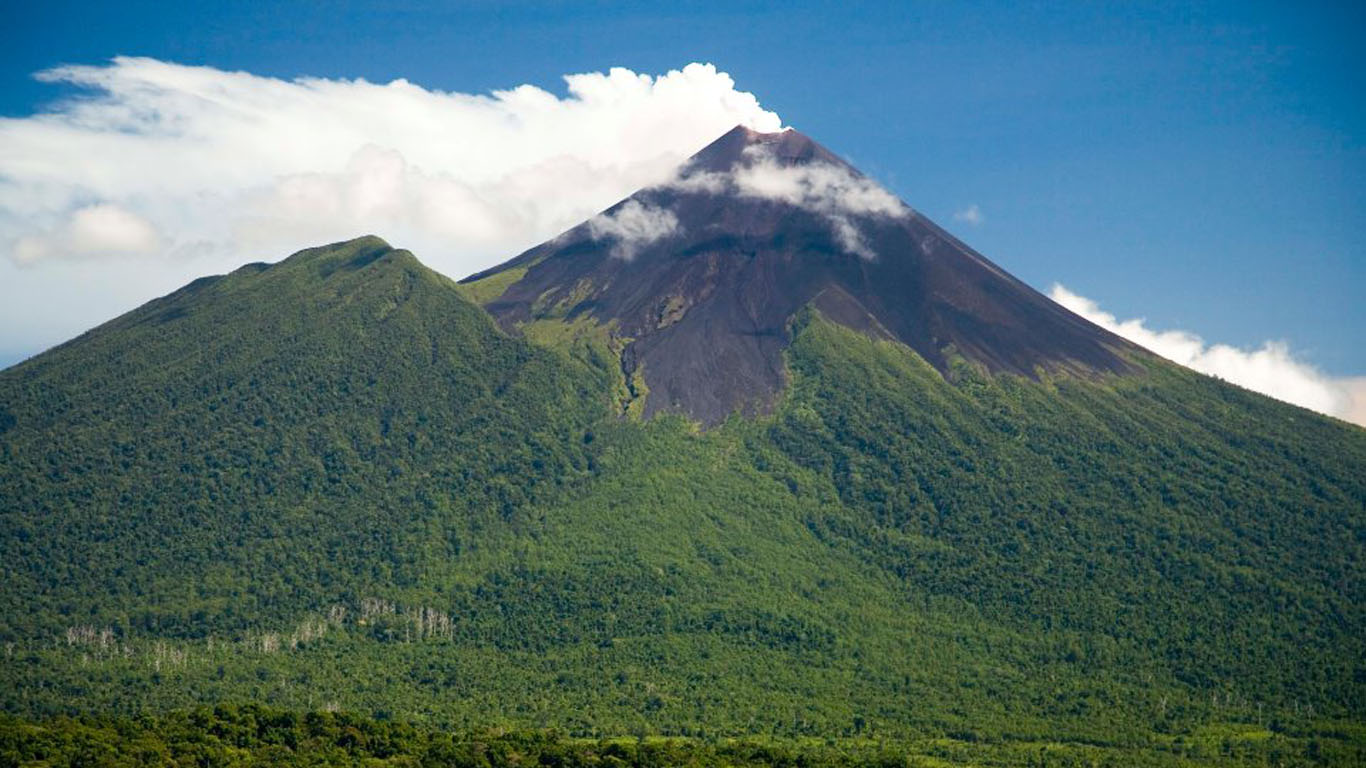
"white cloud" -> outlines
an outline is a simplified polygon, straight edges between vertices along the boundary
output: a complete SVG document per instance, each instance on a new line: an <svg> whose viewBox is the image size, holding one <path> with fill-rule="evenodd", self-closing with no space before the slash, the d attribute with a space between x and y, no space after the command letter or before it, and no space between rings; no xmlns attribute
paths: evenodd
<svg viewBox="0 0 1366 768"><path fill-rule="evenodd" d="M1350 377L1336 380L1346 391L1350 404L1343 412L1340 418L1366 427L1366 377Z"/></svg>
<svg viewBox="0 0 1366 768"><path fill-rule="evenodd" d="M779 200L823 213L842 215L863 215L902 216L908 210L896 197L871 180L842 167L827 163L813 163L798 165L785 165L764 154L760 144L750 148L757 156L754 163L736 169L733 175L737 190L743 195Z"/></svg>
<svg viewBox="0 0 1366 768"><path fill-rule="evenodd" d="M733 175L737 190L743 195L778 200L822 214L829 220L833 231L842 248L849 253L869 260L876 258L851 216L874 216L897 217L906 215L909 210L901 201L871 180L838 166L827 163L814 163L799 165L782 165L770 156L761 155L752 164L737 169Z"/></svg>
<svg viewBox="0 0 1366 768"><path fill-rule="evenodd" d="M738 123L765 132L779 130L781 120L712 65L695 64L655 77L623 69L565 76L566 96L525 85L485 95L432 91L402 80L386 84L305 78L290 81L140 58L119 58L104 66L69 66L39 74L41 79L78 85L90 92L31 117L0 119L0 350L49 345L201 274L225 271L247 261L275 260L301 248L371 232L418 253L427 264L456 277L493 265L589 217L637 189L667 179L681 161ZM60 274L72 289L51 294L72 297L35 306L21 296L52 285ZM118 266L95 255L121 255Z"/></svg>
<svg viewBox="0 0 1366 768"><path fill-rule="evenodd" d="M687 191L713 194L728 191L743 196L773 200L804 208L827 217L838 243L848 252L866 259L875 257L852 217L903 217L911 210L897 198L873 181L840 166L822 162L793 165L780 163L764 145L752 145L746 149L748 162L727 173L704 171L684 174L665 182L664 186Z"/></svg>
<svg viewBox="0 0 1366 768"><path fill-rule="evenodd" d="M594 239L609 238L615 240L611 255L626 260L632 259L641 248L675 233L679 228L678 218L671 211L642 204L635 200L630 200L612 212L601 214L588 221L589 229Z"/></svg>
<svg viewBox="0 0 1366 768"><path fill-rule="evenodd" d="M1049 294L1052 299L1076 314L1163 357L1200 372L1215 376L1251 390L1297 405L1366 426L1366 378L1334 378L1295 358L1283 342L1267 341L1259 349L1245 350L1223 344L1208 344L1198 335L1182 330L1159 331L1148 328L1143 319L1118 320L1113 314L1106 312L1094 301L1074 293L1056 283Z"/></svg>
<svg viewBox="0 0 1366 768"><path fill-rule="evenodd" d="M974 227L979 226L985 222L985 217L978 205L974 203L970 205L965 209L957 211L953 215L953 220L962 222Z"/></svg>
<svg viewBox="0 0 1366 768"><path fill-rule="evenodd" d="M828 217L837 240L842 248L848 253L867 260L872 260L877 256L868 245L861 231L848 217L840 215L830 215Z"/></svg>
<svg viewBox="0 0 1366 768"><path fill-rule="evenodd" d="M162 246L162 238L153 226L140 216L117 205L102 203L76 209L51 230L29 234L17 239L12 248L11 258L20 266L37 265L49 259L76 259L97 257L147 255L157 252Z"/></svg>
<svg viewBox="0 0 1366 768"><path fill-rule="evenodd" d="M684 169L679 169L677 174L659 185L665 187L691 193L706 194L719 194L733 190L734 182L729 173L704 171L698 172L688 172Z"/></svg>

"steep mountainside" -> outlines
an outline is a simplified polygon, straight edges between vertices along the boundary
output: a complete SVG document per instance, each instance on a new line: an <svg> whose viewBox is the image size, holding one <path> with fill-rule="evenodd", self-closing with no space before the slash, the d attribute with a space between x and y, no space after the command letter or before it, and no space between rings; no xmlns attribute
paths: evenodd
<svg viewBox="0 0 1366 768"><path fill-rule="evenodd" d="M582 437L601 409L588 381L555 356L499 334L482 312L460 298L452 283L375 237L302 252L274 266L248 265L227 276L201 279L0 375L0 484L4 489L4 634L40 609L64 623L108 622L165 636L197 636L297 618L300 610L369 584L411 585L423 577L430 548L457 549L472 528L515 524L530 502L555 498L588 474L590 458Z"/></svg>
<svg viewBox="0 0 1366 768"><path fill-rule="evenodd" d="M1231 733L1260 749L1366 754L1361 726L1366 700L1366 431L1197 375L1122 343L1049 303L946 237L899 268L885 264L907 228L930 227L912 213L882 223L833 209L750 201L732 166L701 154L688 183L736 197L714 212L729 229L686 258L696 196L650 198L635 214L575 230L486 277L457 285L374 237L341 243L199 281L0 374L0 709L25 714L86 710L134 713L221 702L341 709L436 724L554 726L573 734L791 735L869 739L905 735L1026 744L1059 741L1172 756L1230 749ZM778 156L825 158L813 143L782 133ZM712 150L770 139L731 134ZM843 193L882 200L842 175ZM751 406L752 418L730 418L727 403ZM840 242L841 219L863 239ZM755 219L725 217L753 203ZM678 226L648 225L666 210Z"/></svg>

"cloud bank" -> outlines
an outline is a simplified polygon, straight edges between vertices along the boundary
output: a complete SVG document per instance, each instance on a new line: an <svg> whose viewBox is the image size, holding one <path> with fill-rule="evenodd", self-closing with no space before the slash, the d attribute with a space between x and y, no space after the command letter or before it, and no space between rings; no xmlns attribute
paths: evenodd
<svg viewBox="0 0 1366 768"><path fill-rule="evenodd" d="M656 77L623 69L565 76L564 96L528 84L483 95L434 91L400 80L381 85L360 80L278 79L139 58L117 58L105 66L65 66L39 74L41 80L76 85L83 93L30 117L0 119L0 350L50 345L202 274L230 269L246 261L275 260L299 248L373 232L417 252L431 266L456 277L493 265L589 217L637 189L665 180L685 158L738 123L765 132L781 129L781 120L711 64L692 64Z"/></svg>
<svg viewBox="0 0 1366 768"><path fill-rule="evenodd" d="M1142 319L1118 320L1113 314L1106 312L1094 301L1070 291L1060 284L1053 284L1049 295L1054 301L1088 320L1161 356L1202 373L1208 374L1277 399L1366 426L1366 378L1334 378L1295 358L1285 343L1269 341L1256 350L1245 350L1223 344L1208 344L1198 335L1182 330L1159 331L1148 328Z"/></svg>

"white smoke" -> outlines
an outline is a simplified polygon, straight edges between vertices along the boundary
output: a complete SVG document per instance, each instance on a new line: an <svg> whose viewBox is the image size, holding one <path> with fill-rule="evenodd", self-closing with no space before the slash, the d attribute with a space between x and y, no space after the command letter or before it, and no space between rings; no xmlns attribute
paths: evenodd
<svg viewBox="0 0 1366 768"><path fill-rule="evenodd" d="M1202 373L1208 374L1277 399L1366 426L1366 378L1336 378L1328 376L1307 363L1295 359L1287 344L1268 340L1259 349L1245 350L1224 344L1208 344L1196 334L1182 330L1159 331L1148 328L1142 319L1118 320L1113 314L1103 311L1095 301L1074 293L1059 284L1053 284L1049 296L1062 306L1096 324L1163 357Z"/></svg>
<svg viewBox="0 0 1366 768"><path fill-rule="evenodd" d="M656 77L623 69L565 76L566 96L528 85L482 94L431 91L403 80L380 85L359 80L278 79L139 58L117 58L107 65L62 67L39 74L40 79L77 85L88 92L30 117L0 119L0 351L42 348L206 273L225 271L247 261L274 260L300 248L372 233L415 251L432 267L456 277L493 265L593 215L639 188L665 180L684 159L738 123L762 131L778 131L782 121L711 64L692 64Z"/></svg>

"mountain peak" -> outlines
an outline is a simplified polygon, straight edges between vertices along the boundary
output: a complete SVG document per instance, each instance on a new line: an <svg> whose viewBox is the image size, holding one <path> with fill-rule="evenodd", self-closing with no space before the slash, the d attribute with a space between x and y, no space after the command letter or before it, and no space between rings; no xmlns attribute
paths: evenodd
<svg viewBox="0 0 1366 768"><path fill-rule="evenodd" d="M395 249L387 242L378 236L371 234L347 240L301 250L288 257L284 262L294 264L307 262L334 261L341 259L349 259L372 260Z"/></svg>
<svg viewBox="0 0 1366 768"><path fill-rule="evenodd" d="M743 125L738 125L689 158L684 170L720 172L729 171L737 167L747 167L762 159L784 166L819 162L848 167L844 161L801 132L789 127L777 132L760 132Z"/></svg>

